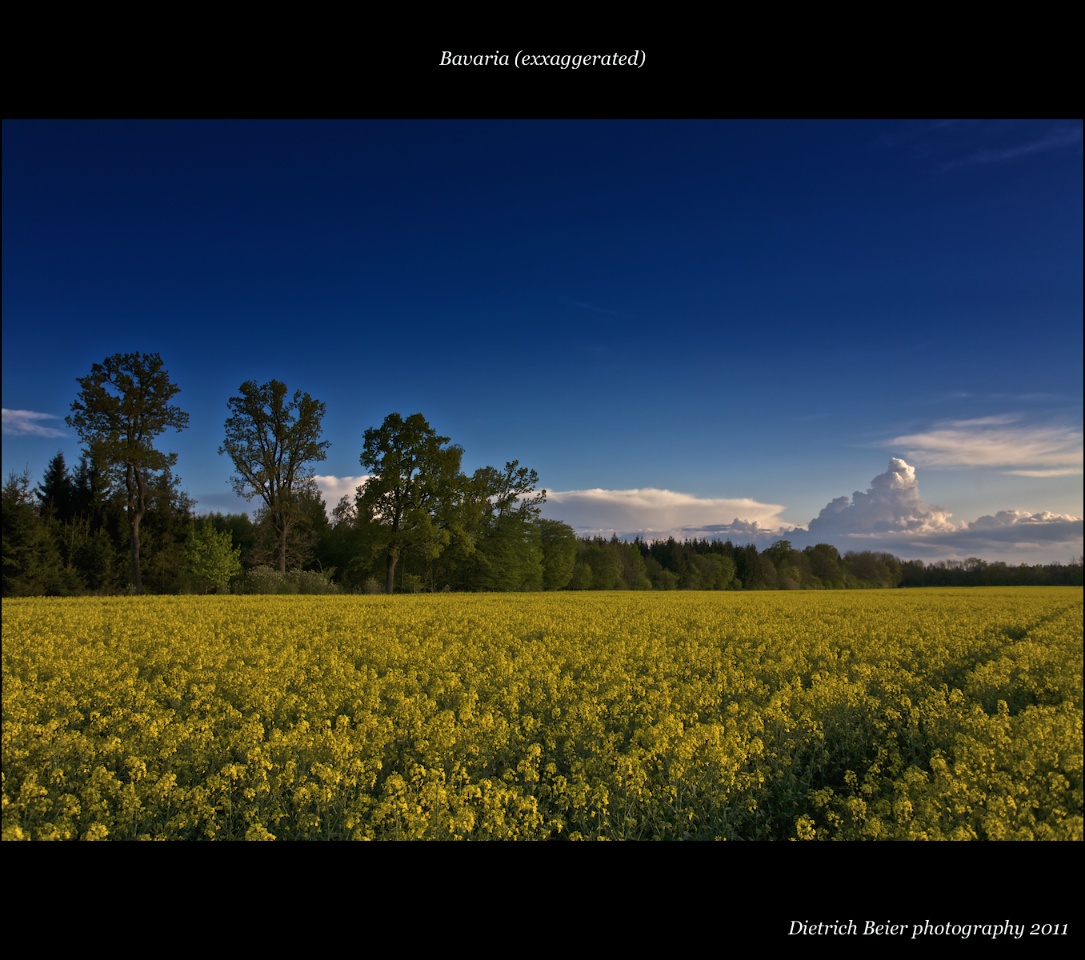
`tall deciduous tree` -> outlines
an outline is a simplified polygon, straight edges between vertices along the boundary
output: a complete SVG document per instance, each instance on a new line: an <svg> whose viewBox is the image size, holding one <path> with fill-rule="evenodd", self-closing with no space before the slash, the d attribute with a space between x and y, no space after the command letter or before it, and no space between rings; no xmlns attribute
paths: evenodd
<svg viewBox="0 0 1085 960"><path fill-rule="evenodd" d="M460 471L463 448L450 443L449 437L438 436L420 412L403 419L397 412L386 417L381 427L366 429L360 462L369 475L358 495L359 512L380 526L382 534L380 548L385 556L385 591L392 594L396 564L409 548L428 558L437 557L450 541L462 501L464 480Z"/></svg>
<svg viewBox="0 0 1085 960"><path fill-rule="evenodd" d="M546 490L536 492L538 476L535 470L519 466L518 461L510 461L502 470L489 466L480 468L465 482L463 538L466 547L465 582L469 588L479 590L537 590L543 587L543 553L540 532L535 524L546 497Z"/></svg>
<svg viewBox="0 0 1085 960"><path fill-rule="evenodd" d="M278 562L280 573L286 573L288 537L315 486L311 464L325 459L329 442L320 440L326 405L297 390L288 401L286 385L277 379L261 385L249 380L240 386L240 396L230 398L229 405L232 414L225 423L225 442L218 452L230 456L238 474L231 479L235 491L247 500L259 496L264 503L278 541Z"/></svg>
<svg viewBox="0 0 1085 960"><path fill-rule="evenodd" d="M150 480L176 463L176 454L156 450L155 439L167 429L182 430L188 425L188 414L170 402L180 390L170 379L159 354L135 353L112 355L101 364L93 364L89 376L77 379L81 389L65 422L76 430L94 462L103 466L113 487L123 485L131 540L131 582L136 593L142 593L140 557L140 525L147 508Z"/></svg>
<svg viewBox="0 0 1085 960"><path fill-rule="evenodd" d="M546 489L536 492L539 477L535 470L520 466L518 461L506 462L503 470L488 466L480 468L473 474L470 484L472 493L481 502L486 521L513 515L525 521L533 521L539 517L542 505L546 499Z"/></svg>

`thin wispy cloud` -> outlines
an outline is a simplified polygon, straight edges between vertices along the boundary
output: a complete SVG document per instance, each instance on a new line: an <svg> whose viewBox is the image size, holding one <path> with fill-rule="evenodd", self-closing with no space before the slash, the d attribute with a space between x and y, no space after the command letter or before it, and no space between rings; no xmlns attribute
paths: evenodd
<svg viewBox="0 0 1085 960"><path fill-rule="evenodd" d="M928 398L928 402L935 404L951 403L962 400L980 401L1010 405L1015 405L1019 403L1053 403L1064 404L1073 399L1070 395L1050 392L1013 393L1001 392L992 392L978 393L958 390L941 394L933 394Z"/></svg>
<svg viewBox="0 0 1085 960"><path fill-rule="evenodd" d="M614 319L621 319L627 315L619 311L576 299L569 299L568 302L579 309L604 317Z"/></svg>
<svg viewBox="0 0 1085 960"><path fill-rule="evenodd" d="M927 431L894 437L887 445L903 451L909 459L922 466L1004 468L1004 472L1027 476L1063 476L1082 472L1083 455L1082 432L1071 427L1027 424L1016 414L944 422Z"/></svg>
<svg viewBox="0 0 1085 960"><path fill-rule="evenodd" d="M67 436L63 430L50 426L47 421L61 421L59 416L39 412L23 410L14 410L2 408L2 433L6 436L36 436L57 438Z"/></svg>
<svg viewBox="0 0 1085 960"><path fill-rule="evenodd" d="M971 168L990 167L1066 150L1082 149L1082 124L1062 122L1057 120L1020 122L996 120L969 120L908 124L896 127L879 138L881 145L888 148L906 150L916 159L943 173Z"/></svg>
<svg viewBox="0 0 1085 960"><path fill-rule="evenodd" d="M964 158L943 163L943 170L947 170L964 166L993 164L1016 160L1020 158L1037 154L1082 145L1082 127L1078 125L1054 127L1044 135L1019 143L979 148Z"/></svg>

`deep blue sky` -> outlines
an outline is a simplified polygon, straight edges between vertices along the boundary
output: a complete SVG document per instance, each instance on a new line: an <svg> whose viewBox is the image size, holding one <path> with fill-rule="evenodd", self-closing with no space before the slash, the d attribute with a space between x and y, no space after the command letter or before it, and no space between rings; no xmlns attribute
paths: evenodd
<svg viewBox="0 0 1085 960"><path fill-rule="evenodd" d="M115 352L160 352L192 419L187 432L163 435L160 445L179 454L177 472L201 511L243 509L229 488L230 463L217 454L229 399L244 380L279 379L325 402L329 459L317 467L330 505L359 478L362 433L393 411L422 414L465 449L465 468L515 459L536 469L551 495L547 512L585 532L728 536L765 545L778 536L889 550L903 556L1065 560L1082 553L1082 121L478 121L6 121L3 126L3 472L30 467L36 481L59 448L74 467L79 443L62 421L89 366Z"/></svg>

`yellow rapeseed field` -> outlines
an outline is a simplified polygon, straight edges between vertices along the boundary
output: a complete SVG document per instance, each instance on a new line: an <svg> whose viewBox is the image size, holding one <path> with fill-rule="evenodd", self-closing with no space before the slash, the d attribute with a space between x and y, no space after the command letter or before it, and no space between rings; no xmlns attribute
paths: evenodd
<svg viewBox="0 0 1085 960"><path fill-rule="evenodd" d="M378 597L247 596L3 600L3 839L1082 839L1082 592L1079 587L840 592L491 594Z"/></svg>

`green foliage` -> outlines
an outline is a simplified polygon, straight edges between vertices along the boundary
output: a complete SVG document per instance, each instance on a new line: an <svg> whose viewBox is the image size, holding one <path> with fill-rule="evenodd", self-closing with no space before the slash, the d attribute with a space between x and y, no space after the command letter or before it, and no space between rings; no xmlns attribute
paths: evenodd
<svg viewBox="0 0 1085 960"><path fill-rule="evenodd" d="M284 574L268 566L264 565L249 570L237 583L235 592L245 594L331 594L338 593L339 589L324 572L293 569Z"/></svg>
<svg viewBox="0 0 1085 960"><path fill-rule="evenodd" d="M3 597L56 595L71 592L71 584L66 580L59 553L46 523L36 509L30 489L30 475L28 469L21 474L11 473L2 490L2 533Z"/></svg>
<svg viewBox="0 0 1085 960"><path fill-rule="evenodd" d="M691 555L685 583L680 585L689 589L714 590L725 590L731 587L734 579L735 567L733 560L721 554L700 553Z"/></svg>
<svg viewBox="0 0 1085 960"><path fill-rule="evenodd" d="M338 582L346 592L381 592L370 589L370 584L376 584L374 573L375 555L379 553L383 536L381 528L366 517L359 517L352 499L344 496L333 511L331 524L324 532L317 545L318 561L325 569L335 569Z"/></svg>
<svg viewBox="0 0 1085 960"><path fill-rule="evenodd" d="M519 466L519 461L507 461L503 470L488 466L479 469L473 475L468 486L470 499L478 505L485 521L514 515L523 520L537 520L546 497L546 490L536 491L538 476L535 470Z"/></svg>
<svg viewBox="0 0 1085 960"><path fill-rule="evenodd" d="M838 550L832 545L820 543L807 548L803 551L809 561L811 577L815 582L810 585L828 588L838 588L844 586L844 575Z"/></svg>
<svg viewBox="0 0 1085 960"><path fill-rule="evenodd" d="M193 528L185 553L185 571L192 579L200 592L227 592L231 580L240 575L242 568L240 557L241 547L234 547L229 532L218 532L207 522Z"/></svg>
<svg viewBox="0 0 1085 960"><path fill-rule="evenodd" d="M497 518L481 540L473 560L474 574L469 588L484 591L534 591L543 589L544 571L543 561L544 557L539 528L517 513Z"/></svg>
<svg viewBox="0 0 1085 960"><path fill-rule="evenodd" d="M180 391L170 380L159 354L137 354L114 354L101 364L93 364L90 375L77 379L81 389L65 422L77 431L90 459L102 468L111 489L123 488L130 530L131 570L132 585L136 593L143 592L140 554L140 524L147 509L150 485L153 477L176 464L176 454L159 451L154 446L155 439L167 429L182 430L188 425L188 414L169 401Z"/></svg>
<svg viewBox="0 0 1085 960"><path fill-rule="evenodd" d="M900 562L890 554L867 551L855 552L848 551L843 560L846 586L854 587L885 587L896 586L900 581Z"/></svg>
<svg viewBox="0 0 1085 960"><path fill-rule="evenodd" d="M72 552L72 564L78 571L87 589L92 593L101 594L115 593L121 589L123 582L123 553L118 550L108 532L104 529L90 530L88 525L79 531L80 536Z"/></svg>
<svg viewBox="0 0 1085 960"><path fill-rule="evenodd" d="M242 564L246 566L258 565L251 561L251 555L257 536L257 532L251 517L246 513L229 513L211 512L204 517L203 522L212 527L216 532L228 534L232 542L240 548Z"/></svg>
<svg viewBox="0 0 1085 960"><path fill-rule="evenodd" d="M396 563L408 551L417 552L422 558L435 559L449 543L453 532L463 521L464 480L460 471L462 448L451 444L448 437L439 436L419 412L404 420L397 412L386 417L381 427L366 429L360 462L369 475L358 496L358 511L381 530L380 548L386 560L385 593L393 593Z"/></svg>
<svg viewBox="0 0 1085 960"><path fill-rule="evenodd" d="M659 560L650 555L646 558L645 565L654 590L677 590L679 586L679 575L672 570L664 569Z"/></svg>
<svg viewBox="0 0 1085 960"><path fill-rule="evenodd" d="M567 585L568 590L588 590L593 588L593 573L591 565L585 560L577 559L575 562L571 577Z"/></svg>
<svg viewBox="0 0 1085 960"><path fill-rule="evenodd" d="M568 589L617 590L652 590L653 582L639 544L621 541L614 537L609 540L598 538L578 540L574 566L568 584Z"/></svg>
<svg viewBox="0 0 1085 960"><path fill-rule="evenodd" d="M316 491L310 464L325 459L329 441L320 441L325 405L298 390L288 402L286 385L277 379L261 385L249 380L240 386L240 395L227 401L232 414L225 423L225 440L218 453L229 455L237 472L231 481L236 492L247 499L261 498L276 537L279 571L285 574L288 558L288 537L306 511L306 502Z"/></svg>
<svg viewBox="0 0 1085 960"><path fill-rule="evenodd" d="M575 531L571 526L560 521L540 518L536 523L538 527L543 555L543 590L560 590L568 586L572 578L577 556L577 541Z"/></svg>
<svg viewBox="0 0 1085 960"><path fill-rule="evenodd" d="M149 499L147 513L141 525L141 549L144 559L144 589L159 593L175 593L183 587L185 551L192 525L192 501L179 488L178 480L168 470L153 478L149 486Z"/></svg>
<svg viewBox="0 0 1085 960"><path fill-rule="evenodd" d="M297 494L293 516L286 545L285 560L289 568L304 568L310 566L317 556L319 545L330 530L323 497L314 483ZM256 566L266 564L281 567L283 559L282 540L270 511L265 506L256 511L254 522L254 532L248 557L249 563Z"/></svg>
<svg viewBox="0 0 1085 960"><path fill-rule="evenodd" d="M36 493L43 515L55 519L61 523L69 521L74 514L75 496L75 485L68 471L63 452L58 451L48 465Z"/></svg>

